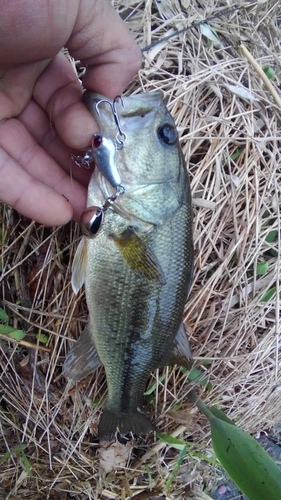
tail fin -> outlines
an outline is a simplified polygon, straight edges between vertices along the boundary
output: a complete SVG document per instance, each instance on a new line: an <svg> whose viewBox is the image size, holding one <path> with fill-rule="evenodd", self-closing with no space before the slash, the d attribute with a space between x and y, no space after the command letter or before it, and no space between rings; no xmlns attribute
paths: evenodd
<svg viewBox="0 0 281 500"><path fill-rule="evenodd" d="M113 413L106 409L104 409L100 420L98 432L100 440L107 441L113 440L118 432L122 437L129 433L138 434L147 434L152 431L156 431L157 430L144 414L137 411L133 413L125 413L117 414Z"/></svg>

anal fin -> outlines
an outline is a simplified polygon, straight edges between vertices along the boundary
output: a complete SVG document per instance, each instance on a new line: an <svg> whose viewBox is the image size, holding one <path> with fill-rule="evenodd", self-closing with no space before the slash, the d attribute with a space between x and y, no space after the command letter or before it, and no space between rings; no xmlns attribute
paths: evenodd
<svg viewBox="0 0 281 500"><path fill-rule="evenodd" d="M64 363L63 367L65 375L70 379L77 382L81 380L94 372L101 364L97 353L95 348L91 337L89 324L87 325L83 331L81 335L72 348L69 352Z"/></svg>

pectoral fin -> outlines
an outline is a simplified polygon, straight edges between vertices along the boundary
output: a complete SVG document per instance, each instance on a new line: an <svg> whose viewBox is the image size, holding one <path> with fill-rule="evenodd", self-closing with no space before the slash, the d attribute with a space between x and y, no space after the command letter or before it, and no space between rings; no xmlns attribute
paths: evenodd
<svg viewBox="0 0 281 500"><path fill-rule="evenodd" d="M87 325L79 338L68 354L63 367L65 375L70 379L77 382L81 380L89 375L95 371L101 364L97 353L92 340L90 332L89 325Z"/></svg>
<svg viewBox="0 0 281 500"><path fill-rule="evenodd" d="M83 285L85 281L86 271L87 258L87 254L86 241L84 237L82 237L81 241L80 241L75 254L72 266L72 273L71 282L73 291L76 295L79 290Z"/></svg>
<svg viewBox="0 0 281 500"><path fill-rule="evenodd" d="M192 365L192 356L188 339L185 328L183 323L181 323L180 327L168 352L164 356L161 361L160 366L164 366L177 364L186 368L190 369Z"/></svg>
<svg viewBox="0 0 281 500"><path fill-rule="evenodd" d="M164 273L155 255L136 233L132 228L129 227L118 236L112 235L116 245L130 267L138 273L138 275L151 281L155 281L160 284L165 284L165 278Z"/></svg>

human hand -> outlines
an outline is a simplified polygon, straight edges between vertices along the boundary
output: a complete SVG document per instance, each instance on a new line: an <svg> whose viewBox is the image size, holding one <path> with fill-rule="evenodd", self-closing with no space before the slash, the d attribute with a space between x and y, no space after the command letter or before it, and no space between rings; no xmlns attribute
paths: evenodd
<svg viewBox="0 0 281 500"><path fill-rule="evenodd" d="M99 129L93 118L81 101L82 89L72 65L60 51L62 47L67 47L72 57L88 67L83 79L83 85L90 90L94 90L112 98L121 93L141 66L141 52L125 24L114 10L108 0L37 0L25 2L14 0L2 0L0 26L0 199L26 216L46 225L58 225L67 223L71 218L78 220L86 205L86 189L91 171L77 167L69 155L89 146L93 133Z"/></svg>

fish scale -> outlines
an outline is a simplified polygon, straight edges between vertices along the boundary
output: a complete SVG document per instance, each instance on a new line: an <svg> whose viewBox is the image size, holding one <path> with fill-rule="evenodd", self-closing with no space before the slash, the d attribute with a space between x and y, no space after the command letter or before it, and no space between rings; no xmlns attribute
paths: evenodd
<svg viewBox="0 0 281 500"><path fill-rule="evenodd" d="M192 217L190 189L188 178L174 123L158 91L124 98L124 108L118 105L118 115L121 128L128 138L122 151L116 153L116 168L125 190L105 211L102 225L96 236L84 237L78 248L73 265L73 286L76 291L84 280L90 321L81 337L70 352L64 367L66 376L78 381L100 364L104 364L108 388L108 395L99 426L99 437L103 440L111 440L118 433L124 435L130 432L141 434L156 429L145 416L142 409L143 395L150 372L159 367L177 363L190 367L192 360L187 337L182 322L182 318L187 292L191 283L193 268ZM102 134L114 142L117 126L105 104L100 104L97 115L95 102L101 102L102 96L86 93L85 102L99 123ZM100 170L96 168L91 178L88 190L88 207L102 206L107 198L114 194L113 188ZM83 363L87 341L91 353Z"/></svg>

